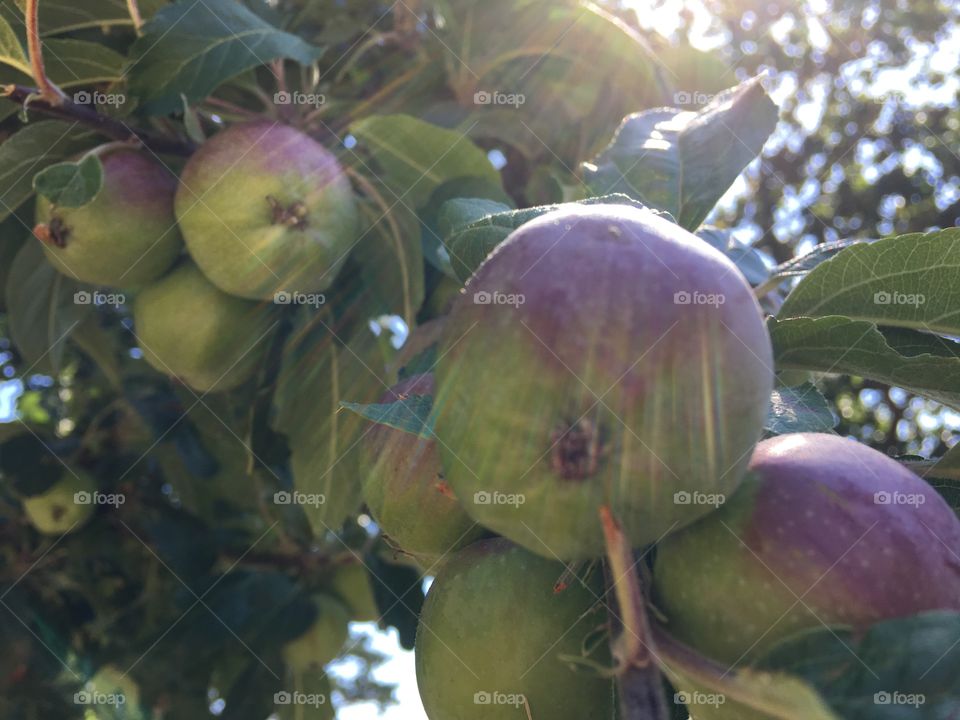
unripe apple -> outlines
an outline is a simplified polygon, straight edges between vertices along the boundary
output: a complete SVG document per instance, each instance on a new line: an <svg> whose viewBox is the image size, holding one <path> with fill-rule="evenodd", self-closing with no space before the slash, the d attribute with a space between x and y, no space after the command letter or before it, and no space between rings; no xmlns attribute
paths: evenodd
<svg viewBox="0 0 960 720"><path fill-rule="evenodd" d="M376 599L370 573L364 565L357 562L337 566L331 578L330 589L341 601L349 611L351 620L355 622L375 622L380 618L380 613Z"/></svg>
<svg viewBox="0 0 960 720"><path fill-rule="evenodd" d="M119 287L134 287L160 277L173 263L182 250L182 240L174 214L174 196L177 185L176 177L157 161L139 151L122 149L105 152L100 158L103 169L103 186L91 203L78 207L55 207L44 197L38 196L35 235L42 241L47 258L56 269L67 276L92 284Z"/></svg>
<svg viewBox="0 0 960 720"><path fill-rule="evenodd" d="M316 619L304 634L287 644L283 649L283 659L293 672L305 672L311 669L322 667L339 655L349 634L348 629L350 618L347 610L339 600L325 595L319 595L314 598L317 614Z"/></svg>
<svg viewBox="0 0 960 720"><path fill-rule="evenodd" d="M428 568L448 554L478 538L484 529L468 516L444 479L436 439L422 437L379 424L372 427L363 438L364 461L367 469L364 475L364 499L374 518L393 544ZM381 397L379 403L403 402L417 395L432 396L434 388L433 374L420 374L404 379Z"/></svg>
<svg viewBox="0 0 960 720"><path fill-rule="evenodd" d="M728 258L682 228L652 212L624 206L576 206L546 214L514 231L477 270L449 314L437 365L436 428L445 475L468 512L480 523L538 553L567 560L602 555L604 546L597 508L609 505L634 545L645 545L707 513L738 486L752 449L761 434L773 384L771 343L757 303L747 282Z"/></svg>
<svg viewBox="0 0 960 720"><path fill-rule="evenodd" d="M222 290L236 296L257 299L273 299L276 293L315 293L327 289L332 283L358 236L359 214L349 180L334 155L310 137L293 128L267 121L232 126L208 140L187 162L176 197L176 214L189 252L202 271Z"/></svg>
<svg viewBox="0 0 960 720"><path fill-rule="evenodd" d="M226 294L217 288L191 263L187 262L139 293L134 302L133 314L138 343L148 363L161 372L173 376L198 391L222 391L236 387L252 375L267 346L266 336L270 328L270 312L267 307Z"/></svg>
<svg viewBox="0 0 960 720"><path fill-rule="evenodd" d="M960 521L942 497L925 482L892 459L860 443L833 435L810 433L779 436L759 443L751 461L748 479L723 508L664 540L658 547L654 573L654 597L674 635L716 661L733 665L756 659L778 641L795 632L825 625L846 625L860 630L882 620L910 616L931 609L960 610Z"/></svg>
<svg viewBox="0 0 960 720"><path fill-rule="evenodd" d="M58 481L41 494L23 498L23 508L28 520L41 533L47 535L58 535L79 530L94 512L94 507L87 496L96 489L96 484L90 477L82 473L76 474L68 472Z"/></svg>
<svg viewBox="0 0 960 720"><path fill-rule="evenodd" d="M580 657L585 637L606 622L606 614L599 602L600 582L585 587L575 580L561 590L554 588L566 569L562 563L541 558L501 538L479 541L452 556L437 574L422 608L416 639L415 655L418 686L427 716L432 720L518 720L522 718L608 720L614 715L613 682L585 672L575 672L561 656Z"/></svg>

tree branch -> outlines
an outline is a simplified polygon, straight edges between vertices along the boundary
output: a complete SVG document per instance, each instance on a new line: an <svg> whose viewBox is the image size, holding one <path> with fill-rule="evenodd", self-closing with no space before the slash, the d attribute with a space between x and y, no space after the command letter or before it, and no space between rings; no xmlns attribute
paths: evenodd
<svg viewBox="0 0 960 720"><path fill-rule="evenodd" d="M120 141L139 142L156 153L181 156L189 156L195 151L196 145L190 141L173 138L132 127L120 120L103 115L86 106L77 104L65 97L60 103L53 103L39 97L36 89L19 85L3 85L0 95L23 106L28 110L59 119L80 123L107 137Z"/></svg>

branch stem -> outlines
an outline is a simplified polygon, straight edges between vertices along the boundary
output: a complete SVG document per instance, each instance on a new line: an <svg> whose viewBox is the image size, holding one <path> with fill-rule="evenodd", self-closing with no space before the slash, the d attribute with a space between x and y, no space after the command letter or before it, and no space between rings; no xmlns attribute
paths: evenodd
<svg viewBox="0 0 960 720"><path fill-rule="evenodd" d="M53 83L48 77L45 70L39 27L39 0L26 0L25 11L25 21L27 32L27 38L29 59L33 76L38 88L38 93L43 100L55 106L63 103L66 97L62 90Z"/></svg>

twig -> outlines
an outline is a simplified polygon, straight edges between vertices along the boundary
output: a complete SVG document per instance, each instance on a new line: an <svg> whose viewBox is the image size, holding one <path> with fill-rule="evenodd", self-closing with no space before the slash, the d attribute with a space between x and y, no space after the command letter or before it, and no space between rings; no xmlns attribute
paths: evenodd
<svg viewBox="0 0 960 720"><path fill-rule="evenodd" d="M138 4L137 0L127 0L127 7L137 35L141 37L142 33L141 30L143 25L143 21Z"/></svg>
<svg viewBox="0 0 960 720"><path fill-rule="evenodd" d="M54 106L62 104L67 99L62 90L53 83L46 75L42 51L42 43L40 36L38 15L39 11L39 0L26 0L25 11L25 22L27 31L28 53L34 79L37 84L40 98Z"/></svg>
<svg viewBox="0 0 960 720"><path fill-rule="evenodd" d="M0 95L33 111L47 116L83 124L110 138L121 141L137 141L158 154L188 156L195 151L196 145L190 141L172 138L128 126L122 121L102 115L89 107L77 104L66 98L56 104L44 99L38 99L38 90L20 85L3 85Z"/></svg>
<svg viewBox="0 0 960 720"><path fill-rule="evenodd" d="M617 667L617 683L621 720L667 720L668 714L662 679L659 666L654 660L653 640L640 578L636 571L633 552L630 544L608 506L601 506L599 511L607 546L609 580L612 584L618 612L610 614L612 622L620 627L611 627L611 652Z"/></svg>

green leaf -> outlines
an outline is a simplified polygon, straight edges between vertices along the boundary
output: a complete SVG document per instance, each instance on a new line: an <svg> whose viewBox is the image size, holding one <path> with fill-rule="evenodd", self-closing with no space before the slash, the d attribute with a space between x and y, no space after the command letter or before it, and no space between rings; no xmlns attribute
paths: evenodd
<svg viewBox="0 0 960 720"><path fill-rule="evenodd" d="M868 377L925 396L954 407L960 407L960 344L936 336L898 328L879 329L874 323L835 316L822 318L797 318L782 320L771 319L769 326L774 348L774 358L777 369L797 369Z"/></svg>
<svg viewBox="0 0 960 720"><path fill-rule="evenodd" d="M116 82L122 79L125 58L115 51L101 44L70 39L54 39L44 41L44 55L47 72L51 79L62 88L69 88L103 83ZM113 92L114 104L122 104L125 100L125 96Z"/></svg>
<svg viewBox="0 0 960 720"><path fill-rule="evenodd" d="M421 243L419 222L415 214L403 205L395 205L389 200L390 192L380 186L381 199L387 206L371 201L364 201L360 205L363 228L353 256L360 266L366 292L377 305L376 314L394 314L400 316L410 326L414 325L416 313L423 302L425 293L423 248Z"/></svg>
<svg viewBox="0 0 960 720"><path fill-rule="evenodd" d="M830 243L825 243L818 245L812 250L805 254L787 261L776 267L771 276L780 280L803 275L811 271L822 263L849 247L858 244L858 241L841 241Z"/></svg>
<svg viewBox="0 0 960 720"><path fill-rule="evenodd" d="M442 183L456 178L477 177L499 184L499 177L483 150L473 144L466 134L446 129L407 115L369 116L352 124L349 131L358 139L357 150L365 150L376 160L382 171L381 176L395 195L387 199L392 203L402 203L414 209L424 207L435 189Z"/></svg>
<svg viewBox="0 0 960 720"><path fill-rule="evenodd" d="M192 103L205 98L222 83L248 69L266 64L277 58L288 58L308 66L319 58L323 51L271 25L240 3L233 0L206 0L202 2L183 1L165 7L145 26L143 35L131 49L132 61L128 69L130 91L140 99L142 111L151 114L165 114L182 109L182 94Z"/></svg>
<svg viewBox="0 0 960 720"><path fill-rule="evenodd" d="M33 194L33 176L43 169L66 159L89 146L93 137L92 133L77 126L59 121L50 120L30 124L6 140L0 147L0 220L4 219Z"/></svg>
<svg viewBox="0 0 960 720"><path fill-rule="evenodd" d="M852 631L839 628L821 628L794 636L776 646L760 663L764 668L787 672L812 684L837 713L846 720L875 720L879 718L894 720L936 720L953 716L960 710L956 691L960 668L960 613L943 611L923 613L912 617L879 622L861 636Z"/></svg>
<svg viewBox="0 0 960 720"><path fill-rule="evenodd" d="M133 22L129 12L127 0L43 0L39 7L40 33L45 36L90 28L97 29L115 26L132 26ZM142 17L148 19L165 4L162 0L138 0L138 6ZM22 10L25 6L25 0L17 0L17 6Z"/></svg>
<svg viewBox="0 0 960 720"><path fill-rule="evenodd" d="M757 156L776 125L777 110L760 85L759 78L754 78L718 96L698 113L685 112L670 108L650 110L625 117L609 146L596 159L584 164L584 174L588 184L596 194L623 192L652 207L670 212L682 227L695 230L749 162Z"/></svg>
<svg viewBox="0 0 960 720"><path fill-rule="evenodd" d="M378 424L383 424L402 431L428 438L433 436L433 421L431 417L433 401L432 396L418 395L411 395L402 400L390 403L380 403L364 404L349 402L341 402L341 406L354 412L368 420Z"/></svg>
<svg viewBox="0 0 960 720"><path fill-rule="evenodd" d="M913 459L899 460L908 468L929 482L947 501L956 511L960 512L960 444L956 444L940 458L933 460Z"/></svg>
<svg viewBox="0 0 960 720"><path fill-rule="evenodd" d="M657 642L657 659L670 682L679 689L721 695L725 718L754 718L820 720L840 720L839 716L833 713L810 683L786 673L745 668L734 670L714 663L674 640L658 627L654 631Z"/></svg>
<svg viewBox="0 0 960 720"><path fill-rule="evenodd" d="M769 277L770 271L763 259L763 254L755 248L738 243L733 237L733 230L716 228L712 226L703 226L697 230L696 235L726 255L738 268L751 285L756 286L763 284Z"/></svg>
<svg viewBox="0 0 960 720"><path fill-rule="evenodd" d="M24 44L21 39L22 21L7 7L0 7L0 62L15 68L29 77L31 73L30 65Z"/></svg>
<svg viewBox="0 0 960 720"><path fill-rule="evenodd" d="M72 162L59 163L46 168L34 177L34 189L53 203L61 207L80 207L92 201L103 186L103 167L98 157L94 155L88 155L78 163Z"/></svg>
<svg viewBox="0 0 960 720"><path fill-rule="evenodd" d="M771 398L771 406L765 426L765 430L768 434L773 435L801 432L830 432L836 425L836 420L827 401L812 383L804 383L803 385L774 389Z"/></svg>
<svg viewBox="0 0 960 720"><path fill-rule="evenodd" d="M44 41L44 57L47 74L53 82L64 88L120 80L125 60L123 56L103 44L72 39L53 39ZM34 84L26 49L24 21L18 10L8 5L0 5L0 62L16 70L21 77L4 78L6 83ZM41 3L41 10L46 4Z"/></svg>
<svg viewBox="0 0 960 720"><path fill-rule="evenodd" d="M574 204L624 204L643 209L642 204L623 194L613 194L571 203L533 207L519 210L497 209L497 203L475 199L453 199L444 204L439 213L438 228L444 240L454 272L461 282L465 282L496 246L500 244L509 234L522 225L546 213ZM484 210L495 211L485 216L479 214Z"/></svg>
<svg viewBox="0 0 960 720"><path fill-rule="evenodd" d="M810 272L787 297L777 317L783 318L837 315L884 325L903 327L960 336L960 262L960 229L951 228L926 234L911 234L848 247Z"/></svg>
<svg viewBox="0 0 960 720"><path fill-rule="evenodd" d="M287 436L295 489L309 496L322 496L323 502L303 505L303 509L315 533L319 535L329 530L337 530L348 515L356 510L361 502L359 476L359 442L369 426L359 415L342 409L341 402L348 399L363 402L373 402L387 387L383 377L383 358L376 338L365 327L344 346L338 342L329 323L322 317L303 311L296 327L284 346L281 367L273 402L273 429Z"/></svg>
<svg viewBox="0 0 960 720"><path fill-rule="evenodd" d="M6 290L6 298L11 338L21 353L33 372L58 372L66 341L69 335L92 309L92 305L74 303L74 295L82 286L58 272L47 262L40 241L30 241L21 248L13 262Z"/></svg>

